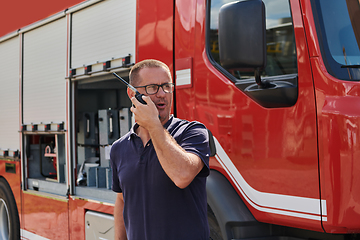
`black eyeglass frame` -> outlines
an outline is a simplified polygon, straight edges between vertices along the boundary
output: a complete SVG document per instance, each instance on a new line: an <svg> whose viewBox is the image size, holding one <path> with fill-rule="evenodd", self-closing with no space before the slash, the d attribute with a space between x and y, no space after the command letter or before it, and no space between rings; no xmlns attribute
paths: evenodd
<svg viewBox="0 0 360 240"><path fill-rule="evenodd" d="M174 83L164 83L160 85L156 84L152 84L141 86L137 86L134 88L145 88L145 92L149 95L153 95L158 93L160 86L164 92L167 93L172 93L174 90L174 85L175 87ZM157 86L157 89L155 93L153 93L149 94L147 88L148 87L150 86ZM165 91L163 86L165 86L166 85L170 85L172 87L172 91Z"/></svg>

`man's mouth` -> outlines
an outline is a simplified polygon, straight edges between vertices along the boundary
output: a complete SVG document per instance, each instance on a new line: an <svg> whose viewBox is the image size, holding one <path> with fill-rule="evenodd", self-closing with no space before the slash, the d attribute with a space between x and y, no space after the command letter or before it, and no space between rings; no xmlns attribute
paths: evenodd
<svg viewBox="0 0 360 240"><path fill-rule="evenodd" d="M162 109L166 107L166 104L164 103L157 103L156 105L158 109Z"/></svg>

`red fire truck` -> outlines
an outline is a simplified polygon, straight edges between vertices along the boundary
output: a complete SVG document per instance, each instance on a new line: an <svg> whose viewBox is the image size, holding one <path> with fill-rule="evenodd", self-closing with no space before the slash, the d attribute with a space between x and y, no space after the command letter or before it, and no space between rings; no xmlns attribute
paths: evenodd
<svg viewBox="0 0 360 240"><path fill-rule="evenodd" d="M109 151L113 142L129 130L134 121L131 114L125 86L112 75L113 71L128 81L128 73L134 63L147 58L154 58L165 62L171 68L176 86L173 110L176 117L203 122L212 134L211 172L207 182L209 222L213 239L358 239L360 231L360 31L360 9L358 0L251 0L235 2L228 0L93 0L79 1L75 5L30 25L16 27L17 30L0 37L0 239L113 239L113 215L115 193L111 191L111 169L109 165Z"/></svg>

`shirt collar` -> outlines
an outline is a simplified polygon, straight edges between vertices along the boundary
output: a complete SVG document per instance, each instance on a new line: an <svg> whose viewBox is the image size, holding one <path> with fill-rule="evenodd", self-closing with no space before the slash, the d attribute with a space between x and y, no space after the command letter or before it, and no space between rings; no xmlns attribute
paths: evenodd
<svg viewBox="0 0 360 240"><path fill-rule="evenodd" d="M136 122L132 128L131 127L130 133L131 137L132 135L136 135L136 131L135 133L136 130L139 126ZM169 120L162 126L166 129L167 129L171 123L174 117L171 113Z"/></svg>
<svg viewBox="0 0 360 240"><path fill-rule="evenodd" d="M164 128L167 129L171 123L173 119L174 118L172 114L171 113L169 120L164 124Z"/></svg>

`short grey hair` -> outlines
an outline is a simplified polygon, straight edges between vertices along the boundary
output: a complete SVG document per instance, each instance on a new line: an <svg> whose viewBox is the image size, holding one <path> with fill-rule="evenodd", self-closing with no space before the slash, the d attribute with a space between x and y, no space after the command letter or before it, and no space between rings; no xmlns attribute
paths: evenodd
<svg viewBox="0 0 360 240"><path fill-rule="evenodd" d="M129 83L134 86L138 86L137 85L139 81L139 77L138 76L141 69L146 68L163 68L168 74L170 80L172 81L171 73L169 67L164 63L158 60L152 59L146 59L135 64L132 68L129 74Z"/></svg>

